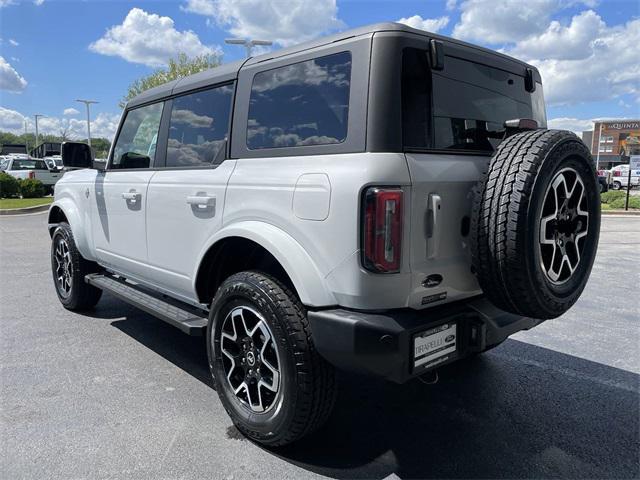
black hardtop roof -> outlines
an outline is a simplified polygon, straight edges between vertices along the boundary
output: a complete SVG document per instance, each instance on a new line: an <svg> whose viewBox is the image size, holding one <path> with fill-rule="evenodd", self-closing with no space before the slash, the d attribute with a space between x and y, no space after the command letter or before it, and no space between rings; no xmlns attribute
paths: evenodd
<svg viewBox="0 0 640 480"><path fill-rule="evenodd" d="M526 63L499 52L448 37L418 29L397 22L388 22L368 25L321 37L317 39L252 57L248 59L222 65L193 75L169 82L163 85L145 91L128 102L127 107L133 107L169 96L215 84L222 83L236 79L239 71L245 65L249 66L290 55L355 37L369 35L380 32L403 32L436 39L446 44L474 49L481 57L500 59L502 64L510 63L514 66L532 68L539 80L539 74L536 68Z"/></svg>

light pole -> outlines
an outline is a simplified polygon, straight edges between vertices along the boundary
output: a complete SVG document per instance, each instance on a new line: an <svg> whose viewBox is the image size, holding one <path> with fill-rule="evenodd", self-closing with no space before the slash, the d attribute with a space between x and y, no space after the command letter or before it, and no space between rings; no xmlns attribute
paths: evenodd
<svg viewBox="0 0 640 480"><path fill-rule="evenodd" d="M255 46L270 46L274 42L263 40L256 40L236 38L232 38L228 39L224 39L226 44L239 45L243 45L246 49L246 56L247 58L251 57L252 49Z"/></svg>
<svg viewBox="0 0 640 480"><path fill-rule="evenodd" d="M99 102L91 100L79 99L75 100L78 102L84 103L86 107L87 117L87 129L88 137L87 135L88 145L91 146L91 142L90 121L90 105L99 103Z"/></svg>
<svg viewBox="0 0 640 480"><path fill-rule="evenodd" d="M600 121L599 132L597 143L597 151L596 166L596 170L599 170L600 150L601 146L601 140L603 124L603 121Z"/></svg>
<svg viewBox="0 0 640 480"><path fill-rule="evenodd" d="M38 146L38 138L39 134L38 127L38 118L43 117L45 117L45 115L40 114L36 114L34 115L35 119L35 143L34 148Z"/></svg>

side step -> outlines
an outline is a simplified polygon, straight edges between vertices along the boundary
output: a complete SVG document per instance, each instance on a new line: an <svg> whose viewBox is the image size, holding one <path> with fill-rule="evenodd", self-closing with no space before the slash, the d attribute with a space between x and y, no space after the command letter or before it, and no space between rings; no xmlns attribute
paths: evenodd
<svg viewBox="0 0 640 480"><path fill-rule="evenodd" d="M87 283L110 293L120 299L178 328L189 335L196 336L203 336L208 323L206 312L165 297L161 298L156 294L138 285L132 284L119 277L108 274L95 273L86 275L84 279Z"/></svg>

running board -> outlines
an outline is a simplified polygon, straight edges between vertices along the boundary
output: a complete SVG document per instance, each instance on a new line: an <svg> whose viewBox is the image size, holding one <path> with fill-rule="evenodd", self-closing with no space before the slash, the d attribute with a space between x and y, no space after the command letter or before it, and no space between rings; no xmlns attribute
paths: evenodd
<svg viewBox="0 0 640 480"><path fill-rule="evenodd" d="M186 333L193 336L203 336L207 327L208 319L205 312L186 305L180 305L178 301L165 297L161 298L156 294L140 286L128 282L122 278L107 274L94 273L86 275L85 280L88 284L108 292L120 299L174 326Z"/></svg>

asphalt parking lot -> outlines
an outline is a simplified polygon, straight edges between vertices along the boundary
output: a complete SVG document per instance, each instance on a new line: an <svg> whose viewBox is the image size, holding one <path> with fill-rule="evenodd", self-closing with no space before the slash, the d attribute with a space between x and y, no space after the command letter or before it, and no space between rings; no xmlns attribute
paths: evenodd
<svg viewBox="0 0 640 480"><path fill-rule="evenodd" d="M210 385L203 340L187 337L171 327L106 295L91 314L79 315L64 310L57 301L49 272L49 243L44 214L26 216L0 218L0 355L2 478L308 478L636 478L640 477L640 305L640 217L604 217L599 252L589 285L577 305L563 317L516 336L479 358L444 368L436 386L415 381L402 386L341 374L338 404L328 424L319 433L296 445L270 452L244 439L233 427Z"/></svg>

